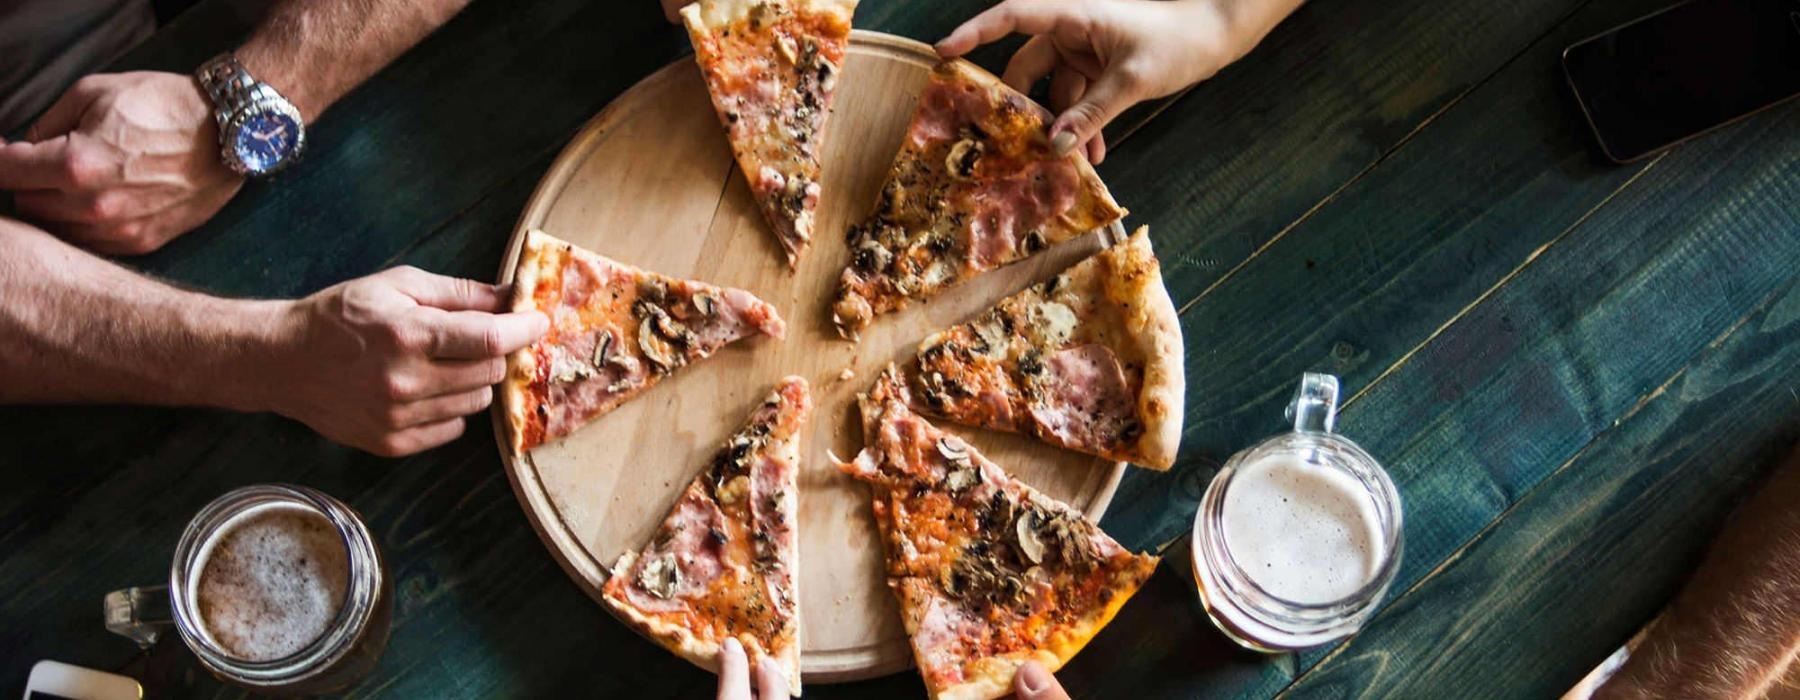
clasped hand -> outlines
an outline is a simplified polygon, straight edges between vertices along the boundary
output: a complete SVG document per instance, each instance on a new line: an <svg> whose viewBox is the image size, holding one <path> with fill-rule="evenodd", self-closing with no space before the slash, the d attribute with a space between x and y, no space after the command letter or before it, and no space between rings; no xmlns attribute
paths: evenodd
<svg viewBox="0 0 1800 700"><path fill-rule="evenodd" d="M1081 148L1092 163L1102 162L1107 149L1100 129L1138 101L1167 96L1207 78L1248 52L1286 11L1272 12L1268 6L1292 6L1298 0L1115 0L1076 2L1065 0L1006 0L964 23L935 46L940 55L953 58L1014 33L1032 35L1007 64L1002 81L1024 93L1036 83L1049 75L1048 97L1057 116L1049 132L1059 153Z"/></svg>
<svg viewBox="0 0 1800 700"><path fill-rule="evenodd" d="M193 77L160 71L92 75L79 80L28 129L26 140L0 144L0 189L14 191L18 212L73 242L103 253L129 255L151 252L210 218L238 191L244 180L223 165L210 106Z"/></svg>

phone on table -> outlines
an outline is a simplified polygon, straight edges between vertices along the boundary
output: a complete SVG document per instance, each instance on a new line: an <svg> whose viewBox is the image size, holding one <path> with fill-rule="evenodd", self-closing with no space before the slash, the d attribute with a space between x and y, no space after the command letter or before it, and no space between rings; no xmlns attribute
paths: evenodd
<svg viewBox="0 0 1800 700"><path fill-rule="evenodd" d="M133 678L48 660L37 662L30 670L24 700L142 700L142 688Z"/></svg>
<svg viewBox="0 0 1800 700"><path fill-rule="evenodd" d="M1739 119L1800 94L1800 0L1690 0L1569 46L1561 56L1567 78L1605 156L1616 162L1627 163Z"/></svg>

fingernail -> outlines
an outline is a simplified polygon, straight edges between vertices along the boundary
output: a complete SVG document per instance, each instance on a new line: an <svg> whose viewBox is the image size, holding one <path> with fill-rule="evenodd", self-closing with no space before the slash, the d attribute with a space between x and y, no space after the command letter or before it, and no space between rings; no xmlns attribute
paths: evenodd
<svg viewBox="0 0 1800 700"><path fill-rule="evenodd" d="M1056 133L1051 140L1051 144L1055 153L1059 156L1067 155L1072 150L1076 143L1076 135L1071 131L1066 130Z"/></svg>
<svg viewBox="0 0 1800 700"><path fill-rule="evenodd" d="M724 652L743 655L744 651L742 645L735 637L728 637L723 644Z"/></svg>
<svg viewBox="0 0 1800 700"><path fill-rule="evenodd" d="M760 661L759 665L766 671L777 674L781 674L783 670L773 657L768 656L764 656Z"/></svg>
<svg viewBox="0 0 1800 700"><path fill-rule="evenodd" d="M1034 694L1048 688L1052 679L1047 669L1037 663L1025 663L1018 669L1019 683L1025 692Z"/></svg>

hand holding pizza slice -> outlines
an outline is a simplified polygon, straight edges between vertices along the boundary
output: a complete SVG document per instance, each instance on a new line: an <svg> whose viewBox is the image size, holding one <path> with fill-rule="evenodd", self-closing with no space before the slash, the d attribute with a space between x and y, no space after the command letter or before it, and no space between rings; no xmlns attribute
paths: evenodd
<svg viewBox="0 0 1800 700"><path fill-rule="evenodd" d="M960 281L1013 262L1117 220L1125 214L1081 154L1056 155L1046 131L1050 118L1043 108L974 65L960 59L938 63L920 96L918 106L872 214L846 234L852 261L842 273L832 314L840 335L852 339L876 316L930 297Z"/></svg>
<svg viewBox="0 0 1800 700"><path fill-rule="evenodd" d="M774 307L748 292L665 276L620 263L534 229L528 233L514 277L513 311L540 311L551 319L551 329L539 341L510 355L501 391L515 452L521 454L547 441L559 439L644 392L665 377L739 339L760 334L781 338L786 327Z"/></svg>
<svg viewBox="0 0 1800 700"><path fill-rule="evenodd" d="M813 407L807 383L799 377L788 377L753 411L747 423L718 450L708 469L689 484L645 547L622 556L601 591L603 602L626 622L662 646L704 668L718 670L725 640L737 639L753 664L772 658L786 675L786 686L795 697L801 694L800 656L799 563L797 555L799 439Z"/></svg>

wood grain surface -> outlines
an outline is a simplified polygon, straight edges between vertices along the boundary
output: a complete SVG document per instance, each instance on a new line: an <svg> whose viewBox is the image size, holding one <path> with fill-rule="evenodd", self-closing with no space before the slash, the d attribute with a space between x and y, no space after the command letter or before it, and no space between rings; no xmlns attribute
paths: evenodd
<svg viewBox="0 0 1800 700"><path fill-rule="evenodd" d="M1544 697L1561 691L1639 628L1680 584L1723 514L1800 435L1794 263L1800 249L1800 106L1789 105L1684 145L1655 161L1619 168L1598 160L1555 65L1562 46L1667 4L1661 0L1521 0L1511 3L1351 0L1307 3L1244 59L1180 96L1131 111L1111 128L1101 175L1153 236L1188 339L1188 420L1182 455L1170 473L1128 472L1102 524L1130 548L1177 542L1217 461L1273 431L1296 374L1309 369L1340 373L1349 396L1340 425L1392 468L1408 508L1407 562L1389 603L1354 640L1310 653L1264 656L1235 651L1196 608L1183 545L1166 548L1167 565L1060 676L1078 698L1302 697ZM631 634L595 606L546 551L511 492L491 434L482 429L432 453L388 461L332 445L282 417L190 409L35 406L0 410L0 692L19 693L30 662L47 657L140 676L154 697L239 697L207 677L178 644L143 652L99 629L97 603L106 590L164 576L175 537L198 506L234 486L267 481L299 482L340 496L367 516L395 570L395 633L378 669L351 695L413 697L710 697L716 680ZM688 51L685 37L651 2L479 1L312 124L308 160L275 182L250 184L213 222L129 266L220 294L298 296L396 263L491 279L524 207L557 154L602 106ZM180 72L237 43L254 18L242 0L205 0L117 65ZM991 2L862 0L856 25L931 42ZM921 697L917 674L808 688L808 697ZM976 54L988 70L1002 69L1016 38Z"/></svg>
<svg viewBox="0 0 1800 700"><path fill-rule="evenodd" d="M554 161L525 208L500 267L500 281L509 283L528 230L540 229L618 260L657 272L748 290L777 306L789 323L786 338L746 340L681 370L641 396L566 438L518 458L501 448L526 514L577 584L597 600L611 564L622 552L643 547L679 493L778 380L790 374L808 379L818 407L801 449L799 534L803 672L809 683L853 680L903 671L912 661L896 605L886 586L881 542L869 513L867 488L832 467L832 454L848 459L862 447L855 400L887 363L908 358L924 336L969 317L1019 289L1047 278L1101 248L1101 235L1083 236L1021 262L965 281L938 298L880 318L854 344L841 339L829 323L829 304L849 255L841 234L872 207L936 57L928 45L891 35L857 31L853 36L822 151L823 175L817 241L789 271L734 162L700 76L690 60L676 61L627 91L589 122ZM1015 435L964 430L972 444L1015 476L1098 519L1125 465L1062 450ZM494 409L498 443L508 445L504 412Z"/></svg>

